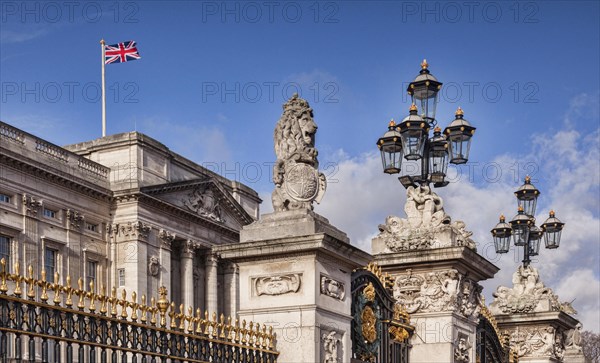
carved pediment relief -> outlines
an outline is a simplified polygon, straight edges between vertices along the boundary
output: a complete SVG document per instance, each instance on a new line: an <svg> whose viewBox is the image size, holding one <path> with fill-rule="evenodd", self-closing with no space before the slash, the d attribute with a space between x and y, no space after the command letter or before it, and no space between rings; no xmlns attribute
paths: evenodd
<svg viewBox="0 0 600 363"><path fill-rule="evenodd" d="M144 188L141 191L194 215L198 216L219 224L224 224L237 229L242 226L253 222L254 220L218 181L212 178L203 178L194 180L170 183Z"/></svg>

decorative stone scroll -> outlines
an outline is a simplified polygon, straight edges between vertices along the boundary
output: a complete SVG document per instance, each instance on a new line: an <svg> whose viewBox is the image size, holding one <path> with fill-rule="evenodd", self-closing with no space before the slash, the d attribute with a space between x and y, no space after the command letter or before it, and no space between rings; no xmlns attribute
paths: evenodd
<svg viewBox="0 0 600 363"><path fill-rule="evenodd" d="M313 111L309 106L308 102L294 94L283 106L284 111L275 128L274 135L275 152L277 157L274 167L273 178L275 188L272 194L273 207L276 212L297 209L313 209L313 201L319 203L323 196L326 188L326 179L324 174L318 172L318 162L317 157L318 153L315 147L315 138L317 126L313 119Z"/></svg>
<svg viewBox="0 0 600 363"><path fill-rule="evenodd" d="M343 301L345 297L345 288L343 283L325 276L321 276L320 293L331 297L338 300Z"/></svg>
<svg viewBox="0 0 600 363"><path fill-rule="evenodd" d="M538 270L531 266L523 267L521 264L518 269L512 276L513 287L509 288L504 286L499 286L493 294L495 298L489 307L491 312L496 315L500 314L521 313L561 311L570 314L576 313L570 303L561 303L558 298L550 288L545 287L544 283L540 280Z"/></svg>
<svg viewBox="0 0 600 363"><path fill-rule="evenodd" d="M337 331L330 331L332 332L322 334L323 349L324 355L323 363L339 363L340 359L338 353L338 346L341 340L336 337Z"/></svg>
<svg viewBox="0 0 600 363"><path fill-rule="evenodd" d="M466 230L466 224L462 221L452 222L450 216L445 213L443 206L443 200L427 185L422 185L418 187L409 186L407 190L407 200L405 206L406 219L395 216L387 216L385 224L379 226L380 233L377 238L382 239L390 252L395 252L454 246L463 246L476 250L475 242L471 238L472 232Z"/></svg>
<svg viewBox="0 0 600 363"><path fill-rule="evenodd" d="M224 222L221 206L220 205L218 196L215 194L210 185L206 185L204 186L199 186L192 190L182 201L184 206L189 210L197 214L214 220L220 222Z"/></svg>
<svg viewBox="0 0 600 363"><path fill-rule="evenodd" d="M130 222L119 224L119 234L126 237L131 237L143 239L147 238L151 229L150 225L140 221L136 221L134 222Z"/></svg>
<svg viewBox="0 0 600 363"><path fill-rule="evenodd" d="M274 276L260 277L253 279L254 291L257 296L266 295L279 295L291 293L296 293L299 291L301 284L301 274L296 273L294 274L287 274Z"/></svg>
<svg viewBox="0 0 600 363"><path fill-rule="evenodd" d="M467 318L474 320L478 319L480 308L480 295L482 288L478 283L460 274L456 270L452 269L441 271L415 274L409 269L407 275L401 275L396 278L393 288L393 294L399 304L405 307L409 314L420 312L456 311Z"/></svg>

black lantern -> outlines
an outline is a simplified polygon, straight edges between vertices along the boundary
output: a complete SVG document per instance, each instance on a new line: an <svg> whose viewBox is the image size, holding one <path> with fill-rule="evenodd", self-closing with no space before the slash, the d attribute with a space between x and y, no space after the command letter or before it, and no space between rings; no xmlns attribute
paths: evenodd
<svg viewBox="0 0 600 363"><path fill-rule="evenodd" d="M534 216L536 208L537 199L540 193L538 189L531 184L531 178L527 175L524 182L524 184L514 193L518 200L518 206L523 209L525 214L529 216Z"/></svg>
<svg viewBox="0 0 600 363"><path fill-rule="evenodd" d="M403 152L401 140L401 134L397 131L395 122L391 120L388 126L388 131L378 140L377 145L380 150L381 154L384 172L388 174L395 174L400 172Z"/></svg>
<svg viewBox="0 0 600 363"><path fill-rule="evenodd" d="M411 95L413 103L419 105L420 112L425 121L432 125L436 124L435 123L436 106L438 101L438 93L442 86L442 83L437 80L429 71L427 62L425 58L421 64L421 70L418 76L409 85L407 91Z"/></svg>
<svg viewBox="0 0 600 363"><path fill-rule="evenodd" d="M430 181L438 185L445 183L444 179L446 175L448 164L448 144L444 135L441 134L441 130L437 125L434 129L434 136L429 141L429 163Z"/></svg>
<svg viewBox="0 0 600 363"><path fill-rule="evenodd" d="M510 245L510 240L512 229L510 224L506 223L504 215L501 215L498 223L491 231L493 236L495 247L497 253L508 253Z"/></svg>
<svg viewBox="0 0 600 363"><path fill-rule="evenodd" d="M429 124L417 114L417 107L413 103L410 108L409 115L399 124L399 131L401 136L403 148L404 156L407 160L417 160L423 158L424 147L428 136Z"/></svg>
<svg viewBox="0 0 600 363"><path fill-rule="evenodd" d="M512 228L513 242L515 246L525 246L528 244L529 234L531 222L531 218L524 213L522 208L519 208L518 213L510 222Z"/></svg>
<svg viewBox="0 0 600 363"><path fill-rule="evenodd" d="M549 214L549 218L542 224L542 228L545 232L544 235L546 248L553 249L558 248L560 243L561 234L564 224L559 219L555 217L555 212L551 210Z"/></svg>
<svg viewBox="0 0 600 363"><path fill-rule="evenodd" d="M529 255L531 256L535 256L539 255L541 238L542 238L543 230L538 227L534 225L530 228L529 237Z"/></svg>
<svg viewBox="0 0 600 363"><path fill-rule="evenodd" d="M459 107L455 113L456 119L451 122L449 126L445 128L444 132L450 145L450 163L457 164L465 164L468 160L471 140L476 128L470 125L468 121L463 118L464 114L463 110Z"/></svg>

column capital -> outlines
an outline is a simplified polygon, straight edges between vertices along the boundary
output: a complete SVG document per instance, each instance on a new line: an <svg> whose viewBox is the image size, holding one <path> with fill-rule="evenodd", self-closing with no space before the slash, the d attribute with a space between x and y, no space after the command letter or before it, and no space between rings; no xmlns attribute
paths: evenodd
<svg viewBox="0 0 600 363"><path fill-rule="evenodd" d="M219 260L219 255L215 253L211 252L208 252L205 257L207 266L210 265L217 265Z"/></svg>
<svg viewBox="0 0 600 363"><path fill-rule="evenodd" d="M170 250L171 249L171 245L176 236L176 234L171 232L164 229L160 229L158 235L159 238L161 243L160 244L161 248Z"/></svg>
<svg viewBox="0 0 600 363"><path fill-rule="evenodd" d="M198 242L190 239L189 239L182 243L182 253L190 255L189 257L193 257L193 255L201 246Z"/></svg>

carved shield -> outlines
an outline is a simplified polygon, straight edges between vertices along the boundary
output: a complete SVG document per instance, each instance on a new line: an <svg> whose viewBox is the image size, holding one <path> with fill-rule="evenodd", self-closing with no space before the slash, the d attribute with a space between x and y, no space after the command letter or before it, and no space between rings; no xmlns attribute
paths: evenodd
<svg viewBox="0 0 600 363"><path fill-rule="evenodd" d="M324 175L319 173L317 169L310 165L305 163L290 162L285 164L285 180L283 186L290 197L299 202L309 202L315 200L319 202L324 192L326 182Z"/></svg>

